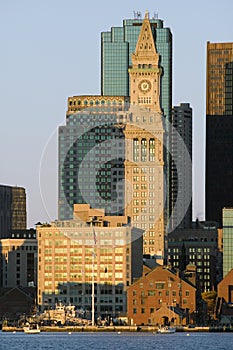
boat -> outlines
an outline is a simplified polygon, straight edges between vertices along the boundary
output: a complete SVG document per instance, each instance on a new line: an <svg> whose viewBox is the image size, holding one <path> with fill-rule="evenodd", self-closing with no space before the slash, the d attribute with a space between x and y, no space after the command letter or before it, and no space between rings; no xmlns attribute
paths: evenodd
<svg viewBox="0 0 233 350"><path fill-rule="evenodd" d="M157 333L162 334L174 334L176 331L176 327L168 326L163 326L159 328L157 332Z"/></svg>
<svg viewBox="0 0 233 350"><path fill-rule="evenodd" d="M39 324L28 324L23 328L24 332L24 333L29 334L38 334L40 333L40 329L38 325Z"/></svg>

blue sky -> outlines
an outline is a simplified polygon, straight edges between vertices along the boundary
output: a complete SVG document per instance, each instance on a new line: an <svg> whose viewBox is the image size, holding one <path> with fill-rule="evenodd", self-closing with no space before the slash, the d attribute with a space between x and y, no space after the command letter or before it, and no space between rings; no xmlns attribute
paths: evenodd
<svg viewBox="0 0 233 350"><path fill-rule="evenodd" d="M232 22L233 0L192 1L182 0L107 1L103 0L96 1L60 0L9 0L0 2L0 25L1 49L0 64L1 68L0 89L1 102L0 155L1 170L0 175L0 184L24 186L27 192L28 208L28 227L33 227L37 221L50 221L57 218L57 150L56 137L57 127L64 122L68 95L100 94L100 32L110 30L111 26L121 26L124 18L133 18L133 11L140 11L143 16L147 9L152 17L156 12L164 22L164 26L170 28L173 34L173 106L183 102L189 102L193 109L194 146L193 155L194 173L193 196L194 207L193 217L204 218L204 158L205 116L206 42L233 42L233 26Z"/></svg>

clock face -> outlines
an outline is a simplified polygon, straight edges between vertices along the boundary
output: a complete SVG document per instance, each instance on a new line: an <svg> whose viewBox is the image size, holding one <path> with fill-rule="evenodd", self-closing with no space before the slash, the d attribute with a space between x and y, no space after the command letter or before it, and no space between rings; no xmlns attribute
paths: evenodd
<svg viewBox="0 0 233 350"><path fill-rule="evenodd" d="M143 92L148 92L151 88L151 84L149 80L142 80L139 84L139 89Z"/></svg>

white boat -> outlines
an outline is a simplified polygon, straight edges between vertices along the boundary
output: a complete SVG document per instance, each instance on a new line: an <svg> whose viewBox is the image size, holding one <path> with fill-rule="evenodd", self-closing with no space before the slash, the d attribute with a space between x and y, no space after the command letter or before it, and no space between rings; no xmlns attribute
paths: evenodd
<svg viewBox="0 0 233 350"><path fill-rule="evenodd" d="M176 332L176 327L167 326L163 326L159 328L157 332L157 333L162 334L172 334Z"/></svg>
<svg viewBox="0 0 233 350"><path fill-rule="evenodd" d="M23 327L24 333L29 334L38 334L40 333L40 329L38 325L39 324L31 325L30 324L26 325L24 328Z"/></svg>

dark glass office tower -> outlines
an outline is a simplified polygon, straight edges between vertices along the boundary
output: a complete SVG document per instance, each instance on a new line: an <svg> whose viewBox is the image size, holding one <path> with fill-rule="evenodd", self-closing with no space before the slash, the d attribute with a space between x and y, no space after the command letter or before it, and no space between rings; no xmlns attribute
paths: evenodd
<svg viewBox="0 0 233 350"><path fill-rule="evenodd" d="M26 212L26 193L24 188L20 187L14 187L10 186L0 185L0 238L6 238L10 237L11 230L25 230L26 228L27 213Z"/></svg>
<svg viewBox="0 0 233 350"><path fill-rule="evenodd" d="M206 220L215 221L222 223L222 208L233 205L233 43L213 43L207 42L207 75L206 98Z"/></svg>
<svg viewBox="0 0 233 350"><path fill-rule="evenodd" d="M180 103L180 106L173 106L172 121L173 129L171 133L171 146L173 157L171 167L171 183L172 185L170 195L170 206L172 209L171 223L173 228L190 228L192 223L192 147L192 109L189 103ZM178 170L174 160L178 157L182 158L181 165ZM178 192L179 191L182 198L180 201L179 206L175 206L177 200ZM178 138L183 140L184 144L183 147L179 147L179 142ZM187 159L183 153L187 149L190 159ZM187 209L187 202L190 203ZM182 221L178 220L183 217Z"/></svg>

